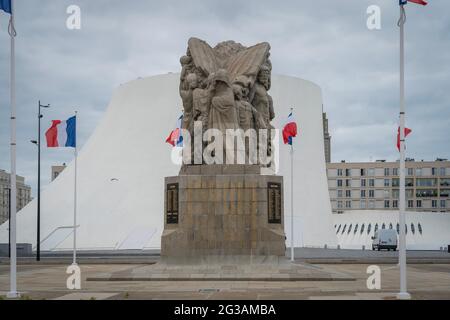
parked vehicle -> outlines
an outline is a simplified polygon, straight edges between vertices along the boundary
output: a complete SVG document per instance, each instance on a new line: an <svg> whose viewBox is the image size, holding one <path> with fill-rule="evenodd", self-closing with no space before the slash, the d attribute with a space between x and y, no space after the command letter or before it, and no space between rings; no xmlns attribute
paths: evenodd
<svg viewBox="0 0 450 320"><path fill-rule="evenodd" d="M372 243L372 250L376 250L376 248L379 252L381 249L387 249L389 252L391 249L395 251L397 250L398 241L397 237L397 233L395 230L391 229L381 229L376 232L372 238L373 242Z"/></svg>

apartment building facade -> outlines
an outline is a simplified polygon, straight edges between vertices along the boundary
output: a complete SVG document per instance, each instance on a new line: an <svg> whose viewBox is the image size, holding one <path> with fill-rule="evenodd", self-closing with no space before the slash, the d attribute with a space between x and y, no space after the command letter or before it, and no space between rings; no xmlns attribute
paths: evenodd
<svg viewBox="0 0 450 320"><path fill-rule="evenodd" d="M352 163L344 162L327 164L328 185L333 213L342 213L346 211L366 209L381 210L398 210L399 204L399 162L386 162L382 160L377 162ZM406 211L433 212L450 212L450 161L439 159L435 161L415 161L409 158L406 162Z"/></svg>
<svg viewBox="0 0 450 320"><path fill-rule="evenodd" d="M10 174L5 171L0 169L0 225L9 219L10 197ZM31 193L31 187L25 184L25 181L24 177L18 176L16 177L17 189L17 211L21 210L24 207L32 200Z"/></svg>

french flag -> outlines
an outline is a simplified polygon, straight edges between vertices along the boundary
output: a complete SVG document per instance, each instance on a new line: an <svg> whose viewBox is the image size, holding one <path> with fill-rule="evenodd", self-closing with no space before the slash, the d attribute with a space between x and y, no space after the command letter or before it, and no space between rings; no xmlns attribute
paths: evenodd
<svg viewBox="0 0 450 320"><path fill-rule="evenodd" d="M66 120L52 120L51 127L47 130L45 134L47 143L47 147L51 148L64 147L76 147L76 116L73 116Z"/></svg>
<svg viewBox="0 0 450 320"><path fill-rule="evenodd" d="M282 132L284 144L287 144L292 145L292 138L297 136L297 125L293 116L293 113L291 112L288 117L286 122L283 128Z"/></svg>
<svg viewBox="0 0 450 320"><path fill-rule="evenodd" d="M180 147L182 146L183 138L181 133L183 117L183 113L178 119L177 121L176 128L173 130L171 132L167 138L166 141L168 143L175 147L175 146Z"/></svg>
<svg viewBox="0 0 450 320"><path fill-rule="evenodd" d="M410 2L422 5L427 5L428 3L426 1L422 0L399 0L399 4L402 5L406 5L408 1L409 2Z"/></svg>

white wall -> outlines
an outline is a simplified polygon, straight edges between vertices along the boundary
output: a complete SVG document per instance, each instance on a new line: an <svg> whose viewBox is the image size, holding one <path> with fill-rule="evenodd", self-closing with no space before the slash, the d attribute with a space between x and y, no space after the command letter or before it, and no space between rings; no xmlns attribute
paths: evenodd
<svg viewBox="0 0 450 320"><path fill-rule="evenodd" d="M388 229L391 222L395 230L398 222L398 211L370 210L356 210L351 212L346 212L343 214L334 214L333 219L336 230L341 224L341 230L337 235L339 244L345 249L361 249L364 244L367 249L371 249L372 242L371 238L374 234L375 224L379 225L380 230L384 222ZM408 212L406 214L407 233L406 237L407 249L416 250L438 250L442 247L450 245L450 213ZM342 227L347 224L347 230L352 223L352 230L349 234L346 232L342 235ZM360 231L362 224L365 224L365 230L361 235ZM354 233L355 224L358 224L359 229L357 233ZM367 230L369 223L372 227L371 231L368 235ZM415 228L415 233L413 234L411 228L411 222ZM422 227L422 235L418 229L419 222Z"/></svg>
<svg viewBox="0 0 450 320"><path fill-rule="evenodd" d="M171 147L165 143L166 137L174 127L181 110L181 103L178 93L179 74L167 74L133 81L123 85L115 90L109 106L97 128L79 153L78 164L78 245L80 249L98 250L128 247L132 243L135 248L159 248L163 225L164 177L178 174L179 168L171 163ZM295 190L295 244L312 246L337 245L337 239L333 231L324 157L321 92L319 87L307 81L287 76L273 76L271 92L277 116L274 122L275 127L281 128L292 106L299 128L299 136L295 140L295 168L294 172ZM43 239L58 227L71 225L73 220L73 162L41 193L41 234ZM18 214L18 242L36 243L36 201L33 201ZM285 224L289 240L290 234L290 162L289 147L280 145L280 175L284 175L285 193ZM57 250L66 250L72 247L71 236L61 233ZM0 227L0 242L7 242L7 223Z"/></svg>

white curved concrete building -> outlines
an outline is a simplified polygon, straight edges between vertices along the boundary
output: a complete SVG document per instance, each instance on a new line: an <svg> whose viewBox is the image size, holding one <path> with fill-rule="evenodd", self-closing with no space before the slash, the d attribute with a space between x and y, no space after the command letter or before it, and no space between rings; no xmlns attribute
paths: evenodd
<svg viewBox="0 0 450 320"><path fill-rule="evenodd" d="M178 94L179 74L167 74L136 80L123 85L115 90L111 102L100 123L90 138L80 151L78 159L78 222L77 241L79 250L111 250L159 248L164 216L164 177L178 175L179 167L171 163L171 147L164 141L173 127L181 109L181 101ZM333 228L324 157L321 90L316 84L297 78L284 76L273 76L271 92L277 116L273 124L280 129L292 106L299 126L299 135L295 142L295 218L294 230L295 246L337 246L337 238ZM41 250L70 250L72 246L73 202L73 183L74 167L72 162L41 194ZM18 213L18 242L36 243L36 200ZM281 144L279 174L284 176L285 190L285 226L287 239L290 239L290 161L289 148ZM0 227L0 242L8 242L7 223Z"/></svg>
<svg viewBox="0 0 450 320"><path fill-rule="evenodd" d="M350 212L346 212L342 214L333 214L335 232L338 238L339 245L344 249L361 249L363 245L367 249L371 249L372 241L371 237L373 236L376 229L391 228L399 231L399 218L398 211L366 210L355 210ZM407 249L412 250L439 250L450 245L450 213L406 212L406 241Z"/></svg>

